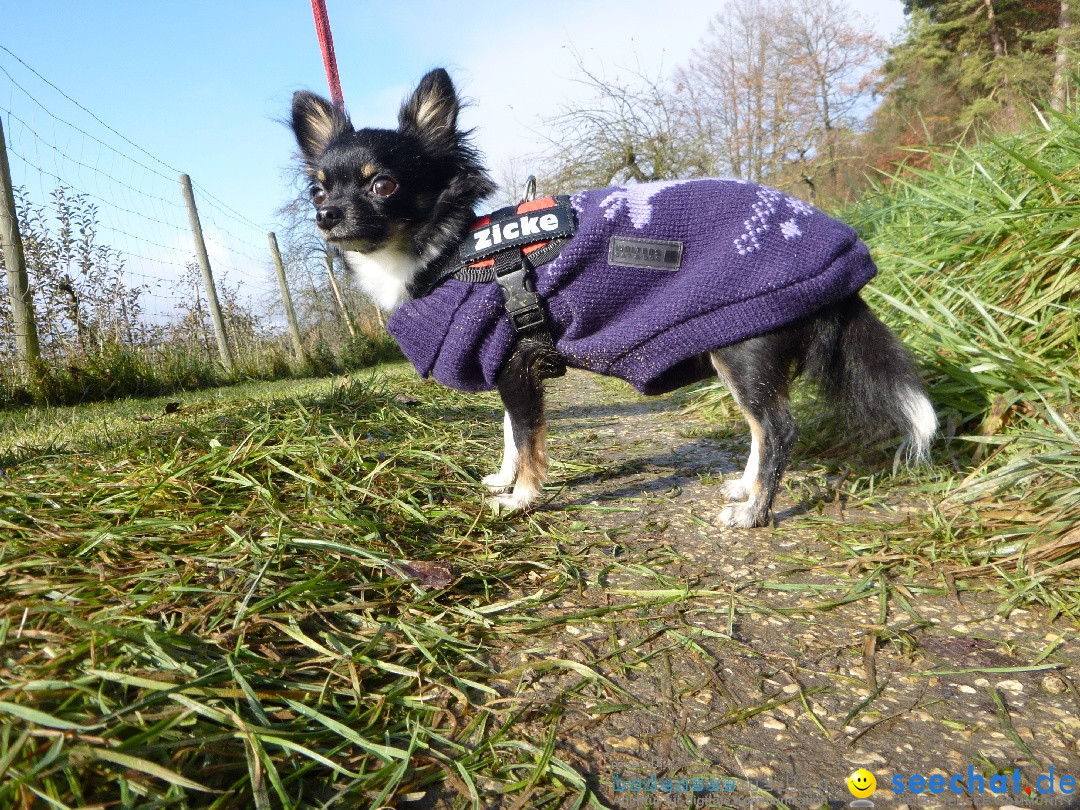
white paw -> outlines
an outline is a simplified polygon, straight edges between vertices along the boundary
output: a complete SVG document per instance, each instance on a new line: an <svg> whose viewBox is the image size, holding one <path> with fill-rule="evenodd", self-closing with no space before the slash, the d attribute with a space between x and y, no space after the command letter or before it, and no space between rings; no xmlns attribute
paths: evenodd
<svg viewBox="0 0 1080 810"><path fill-rule="evenodd" d="M758 525L756 503L749 501L733 504L726 507L721 511L719 519L721 524L734 528L753 528Z"/></svg>
<svg viewBox="0 0 1080 810"><path fill-rule="evenodd" d="M498 491L508 489L513 486L514 480L513 476L509 476L500 471L500 472L487 475L482 478L482 484L490 489Z"/></svg>
<svg viewBox="0 0 1080 810"><path fill-rule="evenodd" d="M494 513L498 514L509 513L515 511L523 511L529 508L532 503L532 499L525 499L517 497L511 492L497 495L487 498L485 503Z"/></svg>
<svg viewBox="0 0 1080 810"><path fill-rule="evenodd" d="M497 513L504 511L526 510L534 506L542 494L542 489L538 487L531 487L518 483L511 492L494 495L486 500L487 505Z"/></svg>
<svg viewBox="0 0 1080 810"><path fill-rule="evenodd" d="M741 478L740 479L724 480L720 487L721 493L728 501L746 501L750 495L749 489Z"/></svg>

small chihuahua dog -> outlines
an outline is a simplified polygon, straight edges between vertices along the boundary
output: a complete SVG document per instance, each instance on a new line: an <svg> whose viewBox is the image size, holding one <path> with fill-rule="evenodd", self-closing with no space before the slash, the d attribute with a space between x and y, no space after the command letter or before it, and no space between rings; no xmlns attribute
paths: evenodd
<svg viewBox="0 0 1080 810"><path fill-rule="evenodd" d="M534 201L478 219L474 208L496 189L467 133L458 128L460 101L446 70L428 72L400 110L397 130L354 128L344 111L309 91L294 94L291 122L306 170L319 233L342 256L364 290L391 316L388 327L420 373L465 390L498 389L505 407L503 460L498 472L483 478L495 505L526 510L539 499L548 469L542 380L561 373L563 364L623 377L644 393L661 393L719 372L750 423L751 447L744 474L723 484L722 524L739 528L764 526L798 431L788 406L790 380L807 372L856 424L901 433L909 462L925 460L938 422L908 352L859 297L858 290L877 271L851 229L775 189L734 180L699 180L623 186Z"/></svg>

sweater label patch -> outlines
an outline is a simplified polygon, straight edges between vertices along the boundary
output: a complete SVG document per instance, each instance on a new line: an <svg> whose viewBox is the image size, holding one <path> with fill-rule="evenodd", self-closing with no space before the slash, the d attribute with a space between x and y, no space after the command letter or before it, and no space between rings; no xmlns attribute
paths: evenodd
<svg viewBox="0 0 1080 810"><path fill-rule="evenodd" d="M608 263L613 266L619 266L674 271L680 268L684 243L677 241L658 240L612 236L609 243Z"/></svg>

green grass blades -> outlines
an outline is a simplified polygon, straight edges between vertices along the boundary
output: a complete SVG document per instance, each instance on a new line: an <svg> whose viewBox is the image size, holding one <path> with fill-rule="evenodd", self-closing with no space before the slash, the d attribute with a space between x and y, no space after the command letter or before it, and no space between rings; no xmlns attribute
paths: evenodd
<svg viewBox="0 0 1080 810"><path fill-rule="evenodd" d="M484 515L471 463L485 456L472 434L478 424L493 438L499 430L495 400L462 397L404 378L391 393L368 381L348 383L308 380L186 395L168 416L154 400L93 406L60 434L63 413L41 414L5 434L6 469L0 480L0 806L236 807L375 806L448 783L464 807L477 803L477 779L518 784L522 769L534 769L524 786L541 806L581 792L558 773L566 767L549 753L493 744L506 717L480 707L493 693L480 639L503 619L482 612L503 580L523 570L516 551L525 543L517 530Z"/></svg>
<svg viewBox="0 0 1080 810"><path fill-rule="evenodd" d="M1080 427L1075 393L1080 390L1080 168L1080 131L1061 116L1027 134L945 153L923 155L929 168L902 170L861 209L858 223L883 271L867 297L911 345L929 372L932 397L946 425L947 441L939 444L939 461L952 466L957 474L943 483L950 496L941 503L951 535L963 538L964 552L979 563L973 570L994 574L991 561L1032 584L1064 572L1060 567L1076 556L1079 545L1067 535L1080 518ZM1054 605L1072 610L1070 598Z"/></svg>

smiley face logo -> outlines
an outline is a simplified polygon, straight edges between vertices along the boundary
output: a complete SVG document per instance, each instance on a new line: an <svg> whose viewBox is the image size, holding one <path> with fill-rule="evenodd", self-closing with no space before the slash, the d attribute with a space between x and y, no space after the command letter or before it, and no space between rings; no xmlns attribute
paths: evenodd
<svg viewBox="0 0 1080 810"><path fill-rule="evenodd" d="M876 779L874 775L863 767L854 772L848 777L847 784L850 793L857 798L866 798L872 795L876 790Z"/></svg>

